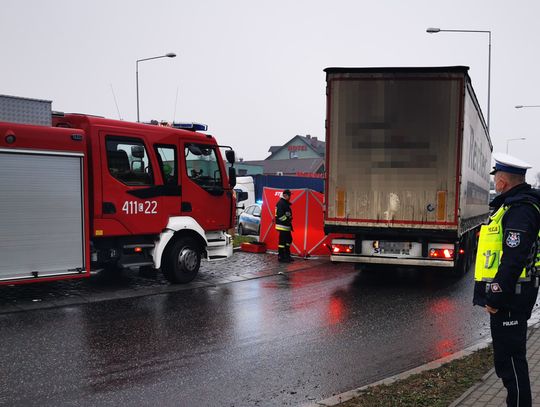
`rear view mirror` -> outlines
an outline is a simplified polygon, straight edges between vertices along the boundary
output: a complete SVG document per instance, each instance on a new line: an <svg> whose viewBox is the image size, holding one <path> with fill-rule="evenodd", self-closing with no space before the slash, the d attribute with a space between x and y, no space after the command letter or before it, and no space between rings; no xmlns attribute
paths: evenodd
<svg viewBox="0 0 540 407"><path fill-rule="evenodd" d="M201 151L202 155L205 156L210 156L212 153L212 149L210 148L202 148Z"/></svg>
<svg viewBox="0 0 540 407"><path fill-rule="evenodd" d="M231 188L235 188L234 187L236 184L236 172L235 168L231 167L229 167L228 172L229 184Z"/></svg>
<svg viewBox="0 0 540 407"><path fill-rule="evenodd" d="M227 161L231 164L234 164L235 160L235 154L234 150L226 150L225 153Z"/></svg>
<svg viewBox="0 0 540 407"><path fill-rule="evenodd" d="M202 155L202 151L201 150L198 146L192 144L188 146L188 150L193 154L197 156L201 156Z"/></svg>
<svg viewBox="0 0 540 407"><path fill-rule="evenodd" d="M131 153L132 157L140 159L143 159L145 151L144 152L144 147L140 145L132 145L131 148Z"/></svg>
<svg viewBox="0 0 540 407"><path fill-rule="evenodd" d="M131 163L131 168L133 172L144 172L144 164L142 160L136 160Z"/></svg>
<svg viewBox="0 0 540 407"><path fill-rule="evenodd" d="M238 191L237 194L237 202L241 202L247 200L248 198L248 192L242 191Z"/></svg>

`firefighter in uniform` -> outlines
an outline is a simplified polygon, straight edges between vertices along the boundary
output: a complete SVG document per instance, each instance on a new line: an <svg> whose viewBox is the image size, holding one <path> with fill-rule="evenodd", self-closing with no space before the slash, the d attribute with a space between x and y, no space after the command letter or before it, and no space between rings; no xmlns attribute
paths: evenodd
<svg viewBox="0 0 540 407"><path fill-rule="evenodd" d="M276 206L275 213L275 229L279 232L278 253L278 261L283 262L292 262L293 260L290 253L290 247L292 243L292 212L290 200L291 196L291 191L287 189L283 191L283 192L281 197Z"/></svg>
<svg viewBox="0 0 540 407"><path fill-rule="evenodd" d="M483 306L490 315L490 326L493 344L495 372L507 389L506 404L513 407L530 406L532 402L526 351L527 321L530 317L538 292L540 265L539 247L540 213L540 191L532 188L525 181L525 174L530 165L506 154L494 154L495 166L490 174L494 175L495 189L500 195L496 196L490 204L493 209L489 224L481 226L475 268L475 287L473 304Z"/></svg>

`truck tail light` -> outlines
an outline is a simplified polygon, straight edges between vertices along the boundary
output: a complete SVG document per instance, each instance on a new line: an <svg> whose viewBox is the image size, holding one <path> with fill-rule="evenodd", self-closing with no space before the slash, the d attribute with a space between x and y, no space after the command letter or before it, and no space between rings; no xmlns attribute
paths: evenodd
<svg viewBox="0 0 540 407"><path fill-rule="evenodd" d="M137 246L137 247L134 248L134 252L136 253L140 253L144 250L142 248Z"/></svg>
<svg viewBox="0 0 540 407"><path fill-rule="evenodd" d="M346 253L353 253L354 249L354 245L346 244L333 244L332 243L331 248L333 254Z"/></svg>
<svg viewBox="0 0 540 407"><path fill-rule="evenodd" d="M439 258L445 260L453 260L454 256L454 251L453 249L441 248L431 248L429 251L429 257L432 258Z"/></svg>

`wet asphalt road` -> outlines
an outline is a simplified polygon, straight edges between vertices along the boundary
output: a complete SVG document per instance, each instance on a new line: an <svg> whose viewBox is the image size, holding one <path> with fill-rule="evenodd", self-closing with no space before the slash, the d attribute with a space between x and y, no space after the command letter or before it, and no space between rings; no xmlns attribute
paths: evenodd
<svg viewBox="0 0 540 407"><path fill-rule="evenodd" d="M0 405L26 406L149 405L184 406L265 406L302 405L379 380L465 348L488 335L487 318L483 311L471 306L472 272L458 281L439 271L403 271L355 272L351 265L298 261L289 269L304 268L285 277L279 275L131 298L75 304L23 312L11 312L0 315L0 341L3 345L0 367Z"/></svg>

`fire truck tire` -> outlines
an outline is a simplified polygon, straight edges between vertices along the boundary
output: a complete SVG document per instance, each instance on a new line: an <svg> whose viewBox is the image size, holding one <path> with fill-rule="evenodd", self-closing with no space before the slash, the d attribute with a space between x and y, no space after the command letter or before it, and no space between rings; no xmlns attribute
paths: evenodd
<svg viewBox="0 0 540 407"><path fill-rule="evenodd" d="M163 263L163 272L166 279L173 284L183 283L187 283L193 280L196 276L200 267L201 257L201 249L195 240L189 237L182 237L173 242L172 246L167 251Z"/></svg>

